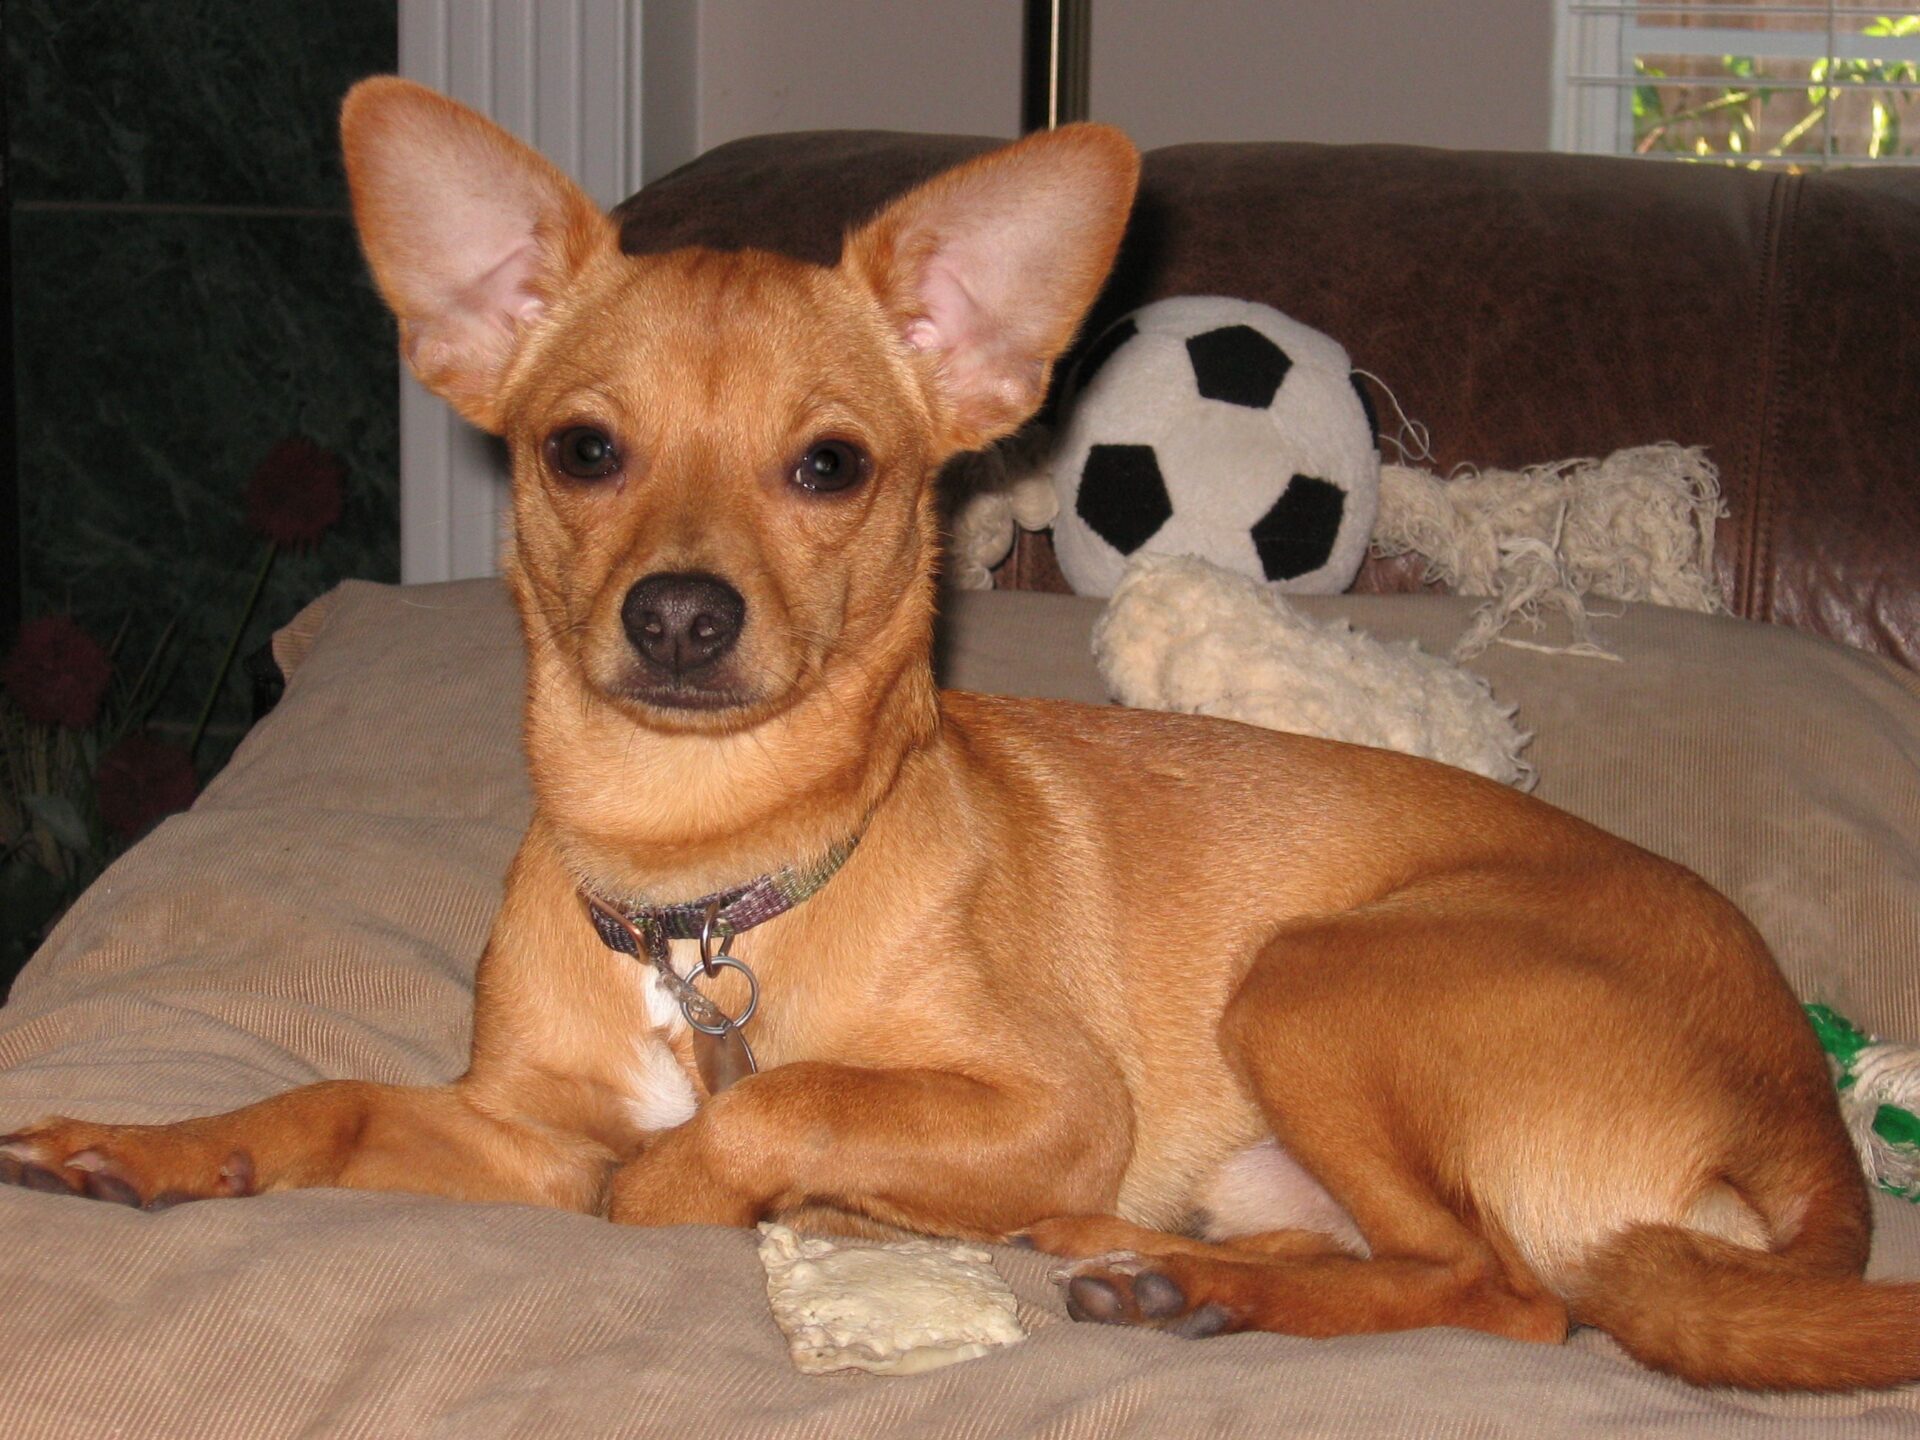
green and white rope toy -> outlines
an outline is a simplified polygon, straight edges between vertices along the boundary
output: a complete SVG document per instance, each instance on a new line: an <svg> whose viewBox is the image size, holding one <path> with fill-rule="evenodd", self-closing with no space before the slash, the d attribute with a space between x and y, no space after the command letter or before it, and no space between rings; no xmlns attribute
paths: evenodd
<svg viewBox="0 0 1920 1440"><path fill-rule="evenodd" d="M1804 1008L1835 1072L1841 1111L1867 1174L1882 1190L1920 1204L1920 1047L1878 1041L1826 1006L1808 1003Z"/></svg>

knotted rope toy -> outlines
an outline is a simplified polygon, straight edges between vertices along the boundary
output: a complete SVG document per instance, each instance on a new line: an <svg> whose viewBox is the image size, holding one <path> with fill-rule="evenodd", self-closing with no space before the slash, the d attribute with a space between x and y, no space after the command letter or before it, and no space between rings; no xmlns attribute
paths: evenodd
<svg viewBox="0 0 1920 1440"><path fill-rule="evenodd" d="M1712 562L1716 521L1726 513L1717 471L1703 449L1668 443L1628 447L1604 458L1568 460L1512 471L1464 468L1446 477L1403 465L1383 466L1379 512L1372 536L1373 554L1388 557L1411 553L1426 559L1426 577L1461 595L1489 597L1453 650L1454 660L1470 658L1494 643L1617 660L1593 635L1588 598L1651 603L1711 614L1725 611ZM1563 615L1574 636L1571 645L1546 646L1505 636L1513 620L1538 629L1542 611Z"/></svg>
<svg viewBox="0 0 1920 1440"><path fill-rule="evenodd" d="M1920 1047L1878 1041L1823 1004L1807 1004L1804 1009L1834 1069L1842 1113L1866 1173L1882 1190L1920 1204Z"/></svg>

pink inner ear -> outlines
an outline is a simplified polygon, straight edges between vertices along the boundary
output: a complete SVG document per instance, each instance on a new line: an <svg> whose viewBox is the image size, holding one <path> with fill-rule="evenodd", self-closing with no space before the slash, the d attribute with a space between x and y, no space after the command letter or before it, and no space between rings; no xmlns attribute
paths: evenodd
<svg viewBox="0 0 1920 1440"><path fill-rule="evenodd" d="M930 257L920 278L918 297L924 314L908 326L906 339L916 350L954 352L977 342L985 321L979 300L970 292L964 279L955 269L946 252Z"/></svg>
<svg viewBox="0 0 1920 1440"><path fill-rule="evenodd" d="M1018 322L1015 280L1006 263L972 235L954 239L928 258L917 288L922 314L907 325L904 339L916 350L939 353L943 360L943 373L967 409L984 400L993 408L1036 404L1046 362L1030 353L1031 343Z"/></svg>
<svg viewBox="0 0 1920 1440"><path fill-rule="evenodd" d="M546 305L532 290L538 271L539 254L536 243L527 239L465 285L449 287L439 307L410 330L406 350L408 361L423 375L459 368L495 374L510 354L515 330L539 317Z"/></svg>
<svg viewBox="0 0 1920 1440"><path fill-rule="evenodd" d="M534 293L533 287L538 272L539 252L534 241L527 239L464 288L455 299L461 308L486 311L513 322L523 323L537 317L545 308L544 302Z"/></svg>

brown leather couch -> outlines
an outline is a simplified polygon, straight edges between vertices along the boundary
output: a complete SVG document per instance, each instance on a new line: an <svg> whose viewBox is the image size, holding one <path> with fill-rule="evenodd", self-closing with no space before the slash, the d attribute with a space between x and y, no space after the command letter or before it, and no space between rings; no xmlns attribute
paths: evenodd
<svg viewBox="0 0 1920 1440"><path fill-rule="evenodd" d="M1206 143L1151 151L1123 257L1091 324L1156 298L1213 292L1266 302L1332 335L1430 429L1437 470L1465 462L1512 467L1662 440L1704 445L1719 467L1731 514L1719 531L1717 571L1735 614L1799 627L1920 666L1920 170L1794 175L1557 154L1456 152L1395 146ZM618 210L627 249L644 253L689 244L768 247L831 264L844 228L914 182L995 142L971 137L829 131L753 138L725 145L647 188ZM1002 586L1064 589L1045 537L1027 537L1000 577ZM1369 561L1358 590L1417 589L1417 561Z"/></svg>

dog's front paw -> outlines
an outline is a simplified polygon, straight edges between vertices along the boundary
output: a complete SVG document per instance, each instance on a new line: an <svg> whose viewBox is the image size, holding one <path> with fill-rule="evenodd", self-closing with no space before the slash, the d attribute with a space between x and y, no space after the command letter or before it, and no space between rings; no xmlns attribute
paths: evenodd
<svg viewBox="0 0 1920 1440"><path fill-rule="evenodd" d="M249 1153L177 1126L104 1125L55 1117L0 1138L0 1182L53 1193L73 1194L155 1211L188 1200L250 1195L255 1191L255 1169Z"/></svg>
<svg viewBox="0 0 1920 1440"><path fill-rule="evenodd" d="M759 1220L763 1206L724 1184L705 1161L693 1123L657 1137L639 1156L621 1167L614 1175L609 1190L608 1217L616 1223L656 1227L684 1224L712 1224L733 1227L751 1227Z"/></svg>

